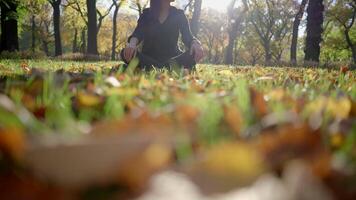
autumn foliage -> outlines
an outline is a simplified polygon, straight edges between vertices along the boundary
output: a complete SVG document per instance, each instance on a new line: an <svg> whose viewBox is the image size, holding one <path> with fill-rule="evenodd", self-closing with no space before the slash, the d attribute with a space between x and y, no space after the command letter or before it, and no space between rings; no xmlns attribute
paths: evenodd
<svg viewBox="0 0 356 200"><path fill-rule="evenodd" d="M317 69L310 69L245 67L241 68L213 67L200 66L196 72L186 75L165 71L155 71L130 75L109 68L83 70L78 73L77 68L48 72L22 64L23 75L2 79L0 101L0 199L39 199L98 198L131 199L158 199L157 192L168 192L167 195L178 195L180 189L187 187L191 193L186 193L185 199L207 199L234 198L249 199L248 195L255 194L257 199L274 199L278 196L283 199L354 199L356 194L355 181L355 161L356 157L355 140L355 107L355 73L344 69L332 71ZM169 186L181 188L170 194Z"/></svg>

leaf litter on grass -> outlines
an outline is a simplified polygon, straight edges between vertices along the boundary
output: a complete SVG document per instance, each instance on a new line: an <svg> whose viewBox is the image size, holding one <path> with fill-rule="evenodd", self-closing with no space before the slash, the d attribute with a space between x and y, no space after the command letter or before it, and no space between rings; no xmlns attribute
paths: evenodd
<svg viewBox="0 0 356 200"><path fill-rule="evenodd" d="M26 67L24 78L7 78L6 82L1 84L3 93L0 100L0 177L3 188L11 188L10 193L0 189L1 199L20 198L28 196L58 198L68 197L77 198L105 193L115 199L318 199L354 199L356 194L355 101L355 72L332 71L312 69L245 67L237 68L202 66L190 74L182 76L159 70L143 73L131 70L129 74L107 70L97 70L93 64L90 71L77 68L72 72L61 70L53 73Z"/></svg>

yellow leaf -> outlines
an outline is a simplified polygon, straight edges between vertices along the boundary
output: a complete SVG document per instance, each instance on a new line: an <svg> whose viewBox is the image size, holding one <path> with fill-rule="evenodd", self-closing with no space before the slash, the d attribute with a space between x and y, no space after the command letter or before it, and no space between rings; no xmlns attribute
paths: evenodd
<svg viewBox="0 0 356 200"><path fill-rule="evenodd" d="M80 92L77 96L77 98L79 105L87 107L91 107L98 106L101 102L101 98L98 96L91 94L83 93L85 92Z"/></svg>
<svg viewBox="0 0 356 200"><path fill-rule="evenodd" d="M267 94L267 98L273 100L277 101L281 101L285 96L285 91L282 89L276 89L271 91Z"/></svg>
<svg viewBox="0 0 356 200"><path fill-rule="evenodd" d="M134 88L112 88L107 91L107 95L111 96L112 95L126 96L130 97L131 96L135 96L139 94L139 93L138 89Z"/></svg>
<svg viewBox="0 0 356 200"><path fill-rule="evenodd" d="M219 70L219 75L225 76L229 77L234 76L233 72L230 70L221 70L220 72Z"/></svg>
<svg viewBox="0 0 356 200"><path fill-rule="evenodd" d="M342 97L337 99L334 99L325 97L321 97L308 104L307 109L308 111L313 113L320 112L324 111L326 114L330 115L335 118L342 119L348 118L351 113L352 104L350 100L346 97Z"/></svg>
<svg viewBox="0 0 356 200"><path fill-rule="evenodd" d="M229 143L218 145L206 153L206 159L202 162L203 166L202 167L207 170L214 174L219 175L225 176L244 177L248 178L251 177L255 177L261 173L264 169L264 165L263 160L259 153L252 146L242 143Z"/></svg>

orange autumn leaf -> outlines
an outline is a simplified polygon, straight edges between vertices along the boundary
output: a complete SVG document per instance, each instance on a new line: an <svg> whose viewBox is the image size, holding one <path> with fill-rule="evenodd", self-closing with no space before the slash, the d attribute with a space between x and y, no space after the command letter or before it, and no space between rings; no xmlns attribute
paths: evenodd
<svg viewBox="0 0 356 200"><path fill-rule="evenodd" d="M240 134L243 122L243 119L240 112L236 106L224 106L224 113L225 113L224 117L225 121L227 124L229 126L236 136L239 136Z"/></svg>
<svg viewBox="0 0 356 200"><path fill-rule="evenodd" d="M24 62L20 64L22 65L20 66L24 73L27 74L31 72L31 70L28 65L28 63Z"/></svg>
<svg viewBox="0 0 356 200"><path fill-rule="evenodd" d="M340 72L344 74L348 73L346 72L349 71L349 66L341 66L340 68Z"/></svg>
<svg viewBox="0 0 356 200"><path fill-rule="evenodd" d="M167 115L161 114L156 116L144 110L133 110L132 113L127 115L121 120L106 121L100 122L94 125L92 129L91 134L98 135L123 134L138 134L159 135L168 135L176 132L176 127L173 122L173 120Z"/></svg>
<svg viewBox="0 0 356 200"><path fill-rule="evenodd" d="M330 156L326 151L323 145L320 132L311 129L308 124L297 124L287 124L276 127L272 129L263 130L257 141L257 145L260 150L265 156L265 158L270 164L274 169L279 170L283 167L285 163L293 159L301 158L310 161L310 163L317 163L320 155L326 154L323 158ZM329 166L324 166L325 168L329 168ZM324 171L328 171L327 169Z"/></svg>
<svg viewBox="0 0 356 200"><path fill-rule="evenodd" d="M180 123L184 124L191 123L195 123L200 114L199 110L191 106L187 105L181 105L177 106L174 112L174 114Z"/></svg>
<svg viewBox="0 0 356 200"><path fill-rule="evenodd" d="M23 155L25 148L26 144L25 137L21 130L20 130L16 128L0 128L0 152L2 152L6 155L8 155L13 159L20 159Z"/></svg>
<svg viewBox="0 0 356 200"><path fill-rule="evenodd" d="M253 107L255 111L257 116L260 118L261 118L268 114L268 110L266 102L264 98L264 95L255 89L251 87L250 90L250 95L252 106Z"/></svg>

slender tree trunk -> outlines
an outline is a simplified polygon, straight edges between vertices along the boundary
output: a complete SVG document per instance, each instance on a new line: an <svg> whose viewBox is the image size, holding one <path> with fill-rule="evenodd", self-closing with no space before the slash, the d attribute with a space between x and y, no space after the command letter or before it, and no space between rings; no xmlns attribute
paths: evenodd
<svg viewBox="0 0 356 200"><path fill-rule="evenodd" d="M238 53L238 40L235 40L234 49L234 63L237 64L238 60L237 59L238 55L237 57Z"/></svg>
<svg viewBox="0 0 356 200"><path fill-rule="evenodd" d="M43 38L42 45L43 51L45 52L46 56L49 56L50 54L49 55L48 42L44 39Z"/></svg>
<svg viewBox="0 0 356 200"><path fill-rule="evenodd" d="M264 41L264 45L262 46L264 46L265 56L265 63L266 65L270 65L271 64L272 56L271 52L270 41Z"/></svg>
<svg viewBox="0 0 356 200"><path fill-rule="evenodd" d="M195 36L197 36L199 31L199 22L201 14L202 0L195 0L194 5L194 10L190 25L191 27L192 34Z"/></svg>
<svg viewBox="0 0 356 200"><path fill-rule="evenodd" d="M77 53L78 51L78 44L77 46L78 40L78 30L79 29L75 28L74 33L73 43L72 47L72 51L73 53Z"/></svg>
<svg viewBox="0 0 356 200"><path fill-rule="evenodd" d="M213 51L212 44L208 50L208 58L209 62L212 62L212 49Z"/></svg>
<svg viewBox="0 0 356 200"><path fill-rule="evenodd" d="M230 32L229 33L229 37L228 46L226 48L225 60L225 64L232 65L233 63L233 52L234 44L236 39L236 35L238 34L234 34Z"/></svg>
<svg viewBox="0 0 356 200"><path fill-rule="evenodd" d="M291 62L294 66L295 65L297 64L297 50L298 36L300 23L304 14L305 8L308 1L309 0L302 0L299 10L295 17L293 25L292 41L291 46Z"/></svg>
<svg viewBox="0 0 356 200"><path fill-rule="evenodd" d="M257 61L257 58L254 56L252 56L252 66L255 66Z"/></svg>
<svg viewBox="0 0 356 200"><path fill-rule="evenodd" d="M351 49L353 61L356 66L356 44L353 44L352 40L351 40L349 32L351 30L346 29L344 32L346 40L347 43L350 49Z"/></svg>
<svg viewBox="0 0 356 200"><path fill-rule="evenodd" d="M1 44L0 52L5 51L9 51L11 52L19 50L18 33L17 9L18 6L17 3L12 0L2 0L4 1L0 1L1 15L0 19L1 25L1 40L0 44ZM14 17L9 17L9 16L13 16Z"/></svg>
<svg viewBox="0 0 356 200"><path fill-rule="evenodd" d="M115 8L113 18L113 26L112 45L111 60L115 60L116 58L116 53L117 37L117 19L119 8L120 8L119 5L115 5Z"/></svg>
<svg viewBox="0 0 356 200"><path fill-rule="evenodd" d="M97 19L96 4L96 0L87 0L87 8L88 26L88 40L87 53L93 55L98 55L97 36Z"/></svg>
<svg viewBox="0 0 356 200"><path fill-rule="evenodd" d="M80 49L81 53L85 54L86 52L87 47L86 38L86 28L83 28L81 34L81 45Z"/></svg>
<svg viewBox="0 0 356 200"><path fill-rule="evenodd" d="M303 60L308 61L315 62L319 63L320 59L320 44L322 40L323 27L324 15L323 16L324 9L323 0L310 0L308 5L307 14L308 12L307 23L307 33L306 40L305 55L305 59Z"/></svg>
<svg viewBox="0 0 356 200"><path fill-rule="evenodd" d="M42 48L46 55L46 56L50 56L49 47L48 49L49 42L47 37L45 36L46 37L41 37L42 43ZM44 28L43 26L45 34L43 35L48 35L50 31L49 32L50 27L49 29L49 23L44 22Z"/></svg>
<svg viewBox="0 0 356 200"><path fill-rule="evenodd" d="M50 2L53 8L53 24L54 28L55 46L55 56L59 56L62 55L62 45L61 40L60 23L60 8L61 0L52 0Z"/></svg>
<svg viewBox="0 0 356 200"><path fill-rule="evenodd" d="M32 44L31 46L32 52L35 52L36 42L36 28L35 15L32 15L31 21L32 25L31 32L32 30Z"/></svg>
<svg viewBox="0 0 356 200"><path fill-rule="evenodd" d="M236 14L233 13L237 11L234 8L236 1L237 0L233 0L230 4L228 13L229 17L229 23L234 22L230 25L230 29L228 33L229 37L229 41L225 51L224 63L230 65L234 63L233 55L234 47L238 33L245 16L246 11L247 13L248 8L246 0L242 1L244 8L244 10L236 17L232 17Z"/></svg>
<svg viewBox="0 0 356 200"><path fill-rule="evenodd" d="M104 18L99 17L98 21L97 30L96 29L97 33L96 31L97 37L98 37L102 24L102 23L104 19Z"/></svg>

